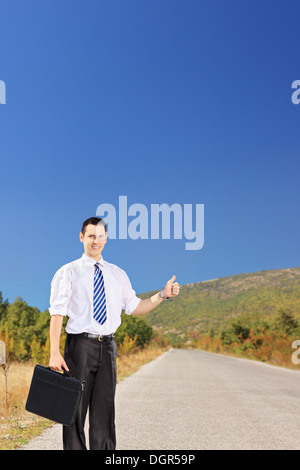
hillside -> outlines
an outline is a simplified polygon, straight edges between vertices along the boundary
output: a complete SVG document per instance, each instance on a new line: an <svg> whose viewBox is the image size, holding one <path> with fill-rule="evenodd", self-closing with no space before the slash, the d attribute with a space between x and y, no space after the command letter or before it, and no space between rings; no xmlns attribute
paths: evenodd
<svg viewBox="0 0 300 470"><path fill-rule="evenodd" d="M262 271L225 277L181 286L180 296L163 303L158 309L146 315L145 320L157 330L172 337L186 337L188 332L195 331L204 333L213 328L217 333L227 326L233 318L240 317L255 325L263 321L271 322L281 308L287 310L300 320L300 267L294 268ZM153 294L149 292L139 296L143 298Z"/></svg>
<svg viewBox="0 0 300 470"><path fill-rule="evenodd" d="M126 332L133 337L140 334L144 337L144 333L140 332L138 326L145 321L161 334L166 335L174 344L184 342L190 338L189 333L194 332L194 337L199 333L204 334L213 332L217 335L231 326L232 320L238 318L248 327L262 327L264 322L271 326L280 310L291 314L295 319L300 320L300 267L294 268L263 271L252 273L235 275L181 286L180 295L176 298L162 303L158 308L139 319L123 315L122 325L117 332L118 343L122 343ZM41 360L42 356L49 357L49 322L50 318L48 310L41 312L36 308L30 306L19 297L11 305L2 298L0 292L0 339L5 340L12 358L19 361L27 360L33 358ZM149 292L138 295L142 298L148 297L155 292Z"/></svg>

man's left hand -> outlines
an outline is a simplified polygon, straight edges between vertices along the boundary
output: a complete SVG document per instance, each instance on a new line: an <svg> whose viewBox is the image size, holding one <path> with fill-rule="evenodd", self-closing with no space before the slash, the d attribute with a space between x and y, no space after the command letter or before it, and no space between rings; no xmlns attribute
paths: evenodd
<svg viewBox="0 0 300 470"><path fill-rule="evenodd" d="M179 282L174 282L176 278L176 277L174 274L173 276L167 283L163 290L165 297L174 297L178 295L179 293L180 287L178 283Z"/></svg>

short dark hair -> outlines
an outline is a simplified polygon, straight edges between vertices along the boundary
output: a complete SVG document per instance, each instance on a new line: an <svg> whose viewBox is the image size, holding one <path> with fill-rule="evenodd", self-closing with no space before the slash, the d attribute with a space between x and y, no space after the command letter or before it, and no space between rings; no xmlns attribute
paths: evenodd
<svg viewBox="0 0 300 470"><path fill-rule="evenodd" d="M105 232L107 232L107 228L105 223L103 219L99 217L91 217L89 218L83 222L82 228L81 231L84 236L86 229L87 225L91 224L97 226L99 223L104 226L105 230Z"/></svg>

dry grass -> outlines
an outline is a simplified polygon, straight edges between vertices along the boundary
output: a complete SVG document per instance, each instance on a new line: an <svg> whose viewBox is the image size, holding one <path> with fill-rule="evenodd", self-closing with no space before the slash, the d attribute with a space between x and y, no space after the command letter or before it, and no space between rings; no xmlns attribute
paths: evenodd
<svg viewBox="0 0 300 470"><path fill-rule="evenodd" d="M26 412L24 408L29 389L33 371L33 365L25 363L23 364L13 363L8 370L7 375L7 389L8 393L6 398L5 376L1 372L0 377L0 450L11 450L25 443L34 436L38 434L45 428L52 423L49 421Z"/></svg>
<svg viewBox="0 0 300 470"><path fill-rule="evenodd" d="M6 394L5 379L4 375L0 371L0 450L14 450L25 444L33 438L38 435L46 428L52 425L53 422L29 413L25 410L25 405L33 373L34 365L27 363L12 363L7 374L7 386L8 394L6 403ZM154 340L144 349L140 350L135 347L135 342L127 338L123 346L119 347L117 360L118 382L137 370L144 364L156 358L169 348L159 341Z"/></svg>

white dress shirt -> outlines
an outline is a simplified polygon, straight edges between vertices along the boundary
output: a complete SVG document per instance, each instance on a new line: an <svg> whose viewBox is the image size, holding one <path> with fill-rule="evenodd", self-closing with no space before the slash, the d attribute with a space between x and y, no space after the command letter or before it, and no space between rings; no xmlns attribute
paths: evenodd
<svg viewBox="0 0 300 470"><path fill-rule="evenodd" d="M108 335L115 332L121 323L121 314L123 308L126 314L130 314L134 311L141 300L137 296L131 285L130 281L126 273L119 267L104 260L102 256L98 262L103 274L105 288L107 319L105 323L101 326L93 317L94 266L96 261L83 254L81 258L62 266L55 274L51 283L50 306L49 311L51 315L57 315L68 316L69 318L66 328L67 333L78 334L84 332L101 335Z"/></svg>

